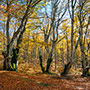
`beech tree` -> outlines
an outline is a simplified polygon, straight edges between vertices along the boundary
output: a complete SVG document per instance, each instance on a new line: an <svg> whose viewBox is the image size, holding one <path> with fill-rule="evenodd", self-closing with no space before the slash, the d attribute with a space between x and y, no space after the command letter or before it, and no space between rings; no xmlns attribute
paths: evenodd
<svg viewBox="0 0 90 90"><path fill-rule="evenodd" d="M86 37L88 30L88 26L90 22L90 17L89 15L88 20L86 25L85 36L84 33L84 26L83 28L87 14L85 10L84 11L85 5L88 3L86 2L88 1L84 0L81 2L81 0L79 0L79 10L78 17L80 25L79 38L80 36L80 44L79 42L81 51L82 67L83 71L82 76L88 76L89 74L89 67L90 69L87 58L88 57L85 53L85 47ZM84 41L83 39L84 36Z"/></svg>
<svg viewBox="0 0 90 90"><path fill-rule="evenodd" d="M7 62L7 66L5 62L4 67L4 69L8 70L12 70L13 67L14 68L13 64L14 66L14 63L16 67L16 65L19 51L19 44L21 43L21 39L23 35L23 34L25 31L25 30L30 13L31 15L33 11L33 8L42 0L30 0L24 1L24 6L27 8L20 8L25 10L23 10L23 13L24 11L23 16L19 16L20 17L17 19L21 20L18 22L20 22L18 27L16 31L14 33L11 39L10 38L9 32L10 28L10 21L13 17L15 18L16 17L18 17L18 16L16 13L17 12L14 12L12 14L13 7L14 3L16 6L17 7L19 5L19 2L16 3L18 4L17 6L15 3L15 0L9 0L11 1L7 0L2 2L6 5L5 13L7 13L6 29L7 43L7 50L1 54L5 55L4 56L5 60L3 61ZM17 43L16 47L14 47L14 43L16 39ZM16 8L14 11L18 9L19 8ZM13 53L13 59L12 56L12 51ZM14 58L15 60L15 62L13 62ZM14 17L13 14L14 13L15 16L15 17ZM26 1L26 5L25 3ZM12 66L12 68L10 67ZM12 64L11 62L12 61Z"/></svg>
<svg viewBox="0 0 90 90"><path fill-rule="evenodd" d="M65 11L61 12L63 9L62 8L63 6L60 5L62 5L64 2L63 0L62 2L59 0L55 0L53 1L51 0L52 7L50 8L52 9L51 12L51 17L48 17L46 13L46 16L48 20L47 19L48 23L46 29L43 29L44 35L44 40L48 45L48 41L51 37L51 42L52 44L51 49L49 53L49 55L47 59L47 62L46 71L45 68L42 63L43 59L42 58L41 51L39 52L40 54L39 58L40 56L40 63L42 71L48 73L50 72L50 67L53 60L53 54L55 47L55 45L61 41L61 40L58 39L58 33L60 32L58 32L60 25L61 22L63 17L65 14L67 10L67 2L65 5L64 3L64 8L65 6L64 10ZM51 19L50 23L49 20L49 19ZM47 46L46 49L47 49L49 48ZM61 6L61 9L60 7L59 9L59 6ZM48 52L48 50L47 50L47 54Z"/></svg>
<svg viewBox="0 0 90 90"><path fill-rule="evenodd" d="M72 1L68 0L68 9L71 21L71 58L69 58L70 60L68 61L71 61L67 63L67 66L66 64L64 70L61 75L66 75L69 71L69 70L71 67L73 59L73 43L74 29L74 11L77 0L70 0Z"/></svg>

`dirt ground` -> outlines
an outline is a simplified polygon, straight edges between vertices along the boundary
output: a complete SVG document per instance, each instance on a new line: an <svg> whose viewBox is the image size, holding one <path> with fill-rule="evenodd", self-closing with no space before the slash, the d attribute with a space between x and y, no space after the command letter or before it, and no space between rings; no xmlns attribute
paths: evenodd
<svg viewBox="0 0 90 90"><path fill-rule="evenodd" d="M89 78L83 77L73 77L75 76L71 77L67 76L68 77L61 77L57 75L48 75L40 73L39 73L32 75L28 75L21 73L5 71L0 71L0 90L90 90L90 78L88 77Z"/></svg>

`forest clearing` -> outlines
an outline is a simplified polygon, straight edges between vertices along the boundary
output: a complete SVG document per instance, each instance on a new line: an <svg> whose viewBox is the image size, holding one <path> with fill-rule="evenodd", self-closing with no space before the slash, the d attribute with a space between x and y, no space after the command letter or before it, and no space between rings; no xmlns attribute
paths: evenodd
<svg viewBox="0 0 90 90"><path fill-rule="evenodd" d="M90 0L0 0L0 90L90 90Z"/></svg>

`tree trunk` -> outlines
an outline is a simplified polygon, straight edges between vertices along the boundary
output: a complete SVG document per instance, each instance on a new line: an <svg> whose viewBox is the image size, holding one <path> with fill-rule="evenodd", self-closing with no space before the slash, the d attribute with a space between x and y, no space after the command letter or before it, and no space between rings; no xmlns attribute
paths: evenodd
<svg viewBox="0 0 90 90"><path fill-rule="evenodd" d="M50 67L53 60L52 56L53 58L53 52L55 45L53 45L51 51L47 60L47 64L46 69L46 71L44 65L43 67L42 58L41 51L39 51L39 54L40 64L42 71L42 72L46 73L50 73Z"/></svg>
<svg viewBox="0 0 90 90"><path fill-rule="evenodd" d="M57 57L56 46L55 49L55 72L57 72Z"/></svg>
<svg viewBox="0 0 90 90"><path fill-rule="evenodd" d="M82 76L85 77L90 76L89 71L90 68L88 64L88 56L86 55L85 54L84 48L85 49L84 45L80 42L81 54L82 59L81 57L82 61L82 70L83 68Z"/></svg>
<svg viewBox="0 0 90 90"><path fill-rule="evenodd" d="M51 51L47 60L47 62L46 73L50 73L50 67L53 60L52 56L53 58L53 53L55 46L54 44L56 43L54 43L52 47Z"/></svg>
<svg viewBox="0 0 90 90"><path fill-rule="evenodd" d="M66 76L68 73L72 65L72 62L67 63L69 64L65 64L64 70L61 74L62 76Z"/></svg>
<svg viewBox="0 0 90 90"><path fill-rule="evenodd" d="M3 68L5 70L11 70L9 62L11 58L8 56L7 52L2 52L3 58L4 56Z"/></svg>
<svg viewBox="0 0 90 90"><path fill-rule="evenodd" d="M86 58L88 58L85 54L85 57L83 56L84 59L82 60L82 66L83 70L82 75L84 77L90 76L89 72L90 66L88 64L88 59ZM85 62L84 60L85 59Z"/></svg>
<svg viewBox="0 0 90 90"><path fill-rule="evenodd" d="M35 67L36 65L36 45L34 43L33 55L33 63Z"/></svg>
<svg viewBox="0 0 90 90"><path fill-rule="evenodd" d="M17 63L19 50L20 49L16 48L14 50L14 47L12 53L11 66L11 70L13 71L17 71L17 66L18 68L17 64L18 65Z"/></svg>
<svg viewBox="0 0 90 90"><path fill-rule="evenodd" d="M67 62L69 63L70 62L70 58L69 53L70 55L69 50L69 45L68 40L67 33L66 31L66 36L67 48Z"/></svg>
<svg viewBox="0 0 90 90"><path fill-rule="evenodd" d="M61 75L65 75L68 74L69 70L70 70L72 64L72 61L73 61L73 35L75 34L73 33L74 32L74 8L75 8L76 0L75 0L75 3L74 0L71 0L71 8L72 8L72 11L70 12L70 10L69 10L70 18L71 18L71 58L70 58L70 62L69 62L65 65L64 71L61 73ZM69 5L69 0L68 0L68 5ZM68 60L69 61L69 58L67 58ZM68 9L69 9L69 6ZM72 12L72 13L71 12ZM68 51L68 50L67 51ZM68 57L68 56L67 56Z"/></svg>
<svg viewBox="0 0 90 90"><path fill-rule="evenodd" d="M41 51L39 51L39 56L41 69L44 74L45 72L45 67L43 66L43 62L42 58Z"/></svg>
<svg viewBox="0 0 90 90"><path fill-rule="evenodd" d="M52 57L49 57L47 61L47 64L46 73L50 73L50 66L53 59Z"/></svg>

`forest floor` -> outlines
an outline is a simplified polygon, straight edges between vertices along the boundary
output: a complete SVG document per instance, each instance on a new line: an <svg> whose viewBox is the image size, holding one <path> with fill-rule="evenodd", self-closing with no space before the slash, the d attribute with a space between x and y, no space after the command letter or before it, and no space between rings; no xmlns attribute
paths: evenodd
<svg viewBox="0 0 90 90"><path fill-rule="evenodd" d="M23 73L20 73L8 71L0 71L0 90L90 90L90 78L88 77L76 77L74 76L70 77L72 76L63 77L56 75L48 75L40 73L35 74L31 75L27 75Z"/></svg>

